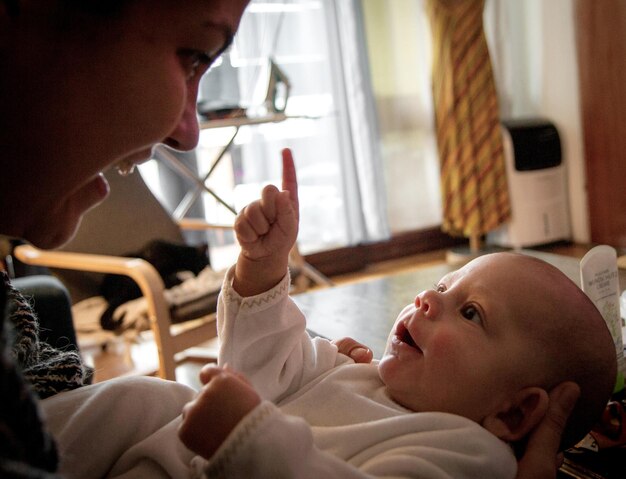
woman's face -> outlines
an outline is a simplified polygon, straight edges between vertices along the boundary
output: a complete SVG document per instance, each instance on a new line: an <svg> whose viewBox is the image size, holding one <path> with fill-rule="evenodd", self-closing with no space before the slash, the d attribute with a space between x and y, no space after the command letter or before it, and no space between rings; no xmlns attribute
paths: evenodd
<svg viewBox="0 0 626 479"><path fill-rule="evenodd" d="M24 7L18 16L10 17L0 9L0 26L7 34L0 35L0 138L3 172L0 176L0 197L3 211L0 217L0 233L22 237L41 247L55 247L68 240L73 234L84 212L105 198L107 187L99 172L121 161L137 163L149 159L152 147L160 141L181 150L193 149L199 140L195 106L199 79L211 62L231 41L248 0L131 0L118 17L102 17L86 14L66 14L62 26L53 6L42 7L41 2L23 0Z"/></svg>

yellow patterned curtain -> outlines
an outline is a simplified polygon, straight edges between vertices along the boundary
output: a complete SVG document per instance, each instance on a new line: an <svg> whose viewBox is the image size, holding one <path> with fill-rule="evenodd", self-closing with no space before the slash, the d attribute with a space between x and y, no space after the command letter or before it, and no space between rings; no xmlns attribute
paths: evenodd
<svg viewBox="0 0 626 479"><path fill-rule="evenodd" d="M454 235L460 235L470 238L472 246L477 245L481 236L506 221L510 216L510 207L499 118L497 94L483 24L484 0L427 0L427 8L433 36L433 70L432 75L437 135L441 172L441 186L443 198L443 230Z"/></svg>

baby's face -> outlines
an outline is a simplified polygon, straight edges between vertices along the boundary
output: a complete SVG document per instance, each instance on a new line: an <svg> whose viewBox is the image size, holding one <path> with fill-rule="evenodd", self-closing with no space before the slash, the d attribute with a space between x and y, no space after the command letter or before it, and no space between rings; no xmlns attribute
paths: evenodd
<svg viewBox="0 0 626 479"><path fill-rule="evenodd" d="M546 290L550 286L520 259L511 255L494 254L478 258L457 271L445 276L435 288L420 293L400 314L390 334L385 353L379 365L379 373L393 399L413 411L441 411L459 414L479 422L499 404L522 387L536 380L536 371L541 369L541 356L528 333L546 311L550 313L555 306L548 298L554 298Z"/></svg>

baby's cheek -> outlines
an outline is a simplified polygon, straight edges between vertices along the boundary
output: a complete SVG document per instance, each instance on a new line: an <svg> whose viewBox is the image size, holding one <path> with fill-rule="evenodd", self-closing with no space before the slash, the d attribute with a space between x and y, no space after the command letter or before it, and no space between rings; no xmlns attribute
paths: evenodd
<svg viewBox="0 0 626 479"><path fill-rule="evenodd" d="M463 364L464 360L462 352L464 343L460 337L452 331L442 331L431 339L430 350L430 354L441 360L451 363L456 364L460 363Z"/></svg>

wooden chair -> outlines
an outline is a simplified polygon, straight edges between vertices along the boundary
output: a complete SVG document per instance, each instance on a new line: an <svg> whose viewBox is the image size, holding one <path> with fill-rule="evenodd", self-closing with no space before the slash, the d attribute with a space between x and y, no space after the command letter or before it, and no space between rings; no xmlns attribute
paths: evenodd
<svg viewBox="0 0 626 479"><path fill-rule="evenodd" d="M173 326L169 308L164 297L164 284L156 269L145 260L122 256L140 248L153 238L181 243L185 242L180 226L176 223L153 195L138 172L123 178L113 170L106 174L111 190L109 198L103 203L86 214L75 238L60 250L44 251L28 245L18 246L14 251L14 256L24 263L52 268L54 272L68 289L73 303L99 294L98 288L103 275L109 273L129 276L138 284L146 300L149 320L157 348L159 364L157 374L164 379L175 379L175 354L215 337L216 333L215 314ZM227 225L221 226L205 224L204 228L231 228ZM198 229L201 222L195 222L194 227Z"/></svg>

